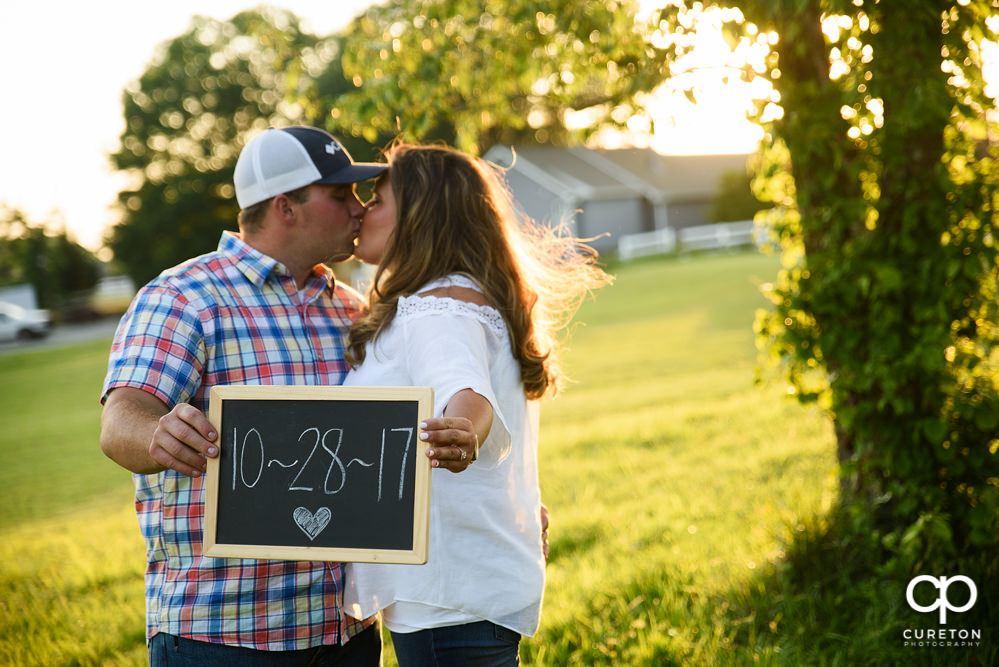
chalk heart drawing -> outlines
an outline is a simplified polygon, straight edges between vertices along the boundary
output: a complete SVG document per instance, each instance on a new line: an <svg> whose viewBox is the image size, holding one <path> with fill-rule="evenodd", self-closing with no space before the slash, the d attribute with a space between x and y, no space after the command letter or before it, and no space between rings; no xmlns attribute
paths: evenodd
<svg viewBox="0 0 999 667"><path fill-rule="evenodd" d="M332 516L331 510L327 507L320 507L314 514L305 507L299 507L294 510L293 515L294 521L310 540L312 541L327 527L331 520Z"/></svg>

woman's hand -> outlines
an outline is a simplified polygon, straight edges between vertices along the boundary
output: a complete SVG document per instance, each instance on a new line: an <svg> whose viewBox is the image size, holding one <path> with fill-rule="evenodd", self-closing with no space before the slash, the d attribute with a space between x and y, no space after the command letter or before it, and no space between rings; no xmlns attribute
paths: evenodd
<svg viewBox="0 0 999 667"><path fill-rule="evenodd" d="M426 452L431 461L431 465L436 468L444 468L453 472L462 472L478 458L479 445L485 442L492 426L493 410L488 400L472 390L466 388L455 393L445 407L441 418L428 419L421 423L420 439L431 445Z"/></svg>
<svg viewBox="0 0 999 667"><path fill-rule="evenodd" d="M446 469L456 473L464 471L477 458L478 438L471 421L464 417L443 417L427 419L420 424L420 439L429 445L426 454L431 460L432 467Z"/></svg>

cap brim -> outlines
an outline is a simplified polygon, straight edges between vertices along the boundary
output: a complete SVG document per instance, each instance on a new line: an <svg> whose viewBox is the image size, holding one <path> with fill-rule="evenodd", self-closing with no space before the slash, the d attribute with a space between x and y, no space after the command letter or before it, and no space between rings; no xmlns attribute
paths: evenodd
<svg viewBox="0 0 999 667"><path fill-rule="evenodd" d="M318 180L314 183L329 184L341 184L354 183L367 180L375 177L387 170L388 164L366 163L354 163L349 166L336 172Z"/></svg>

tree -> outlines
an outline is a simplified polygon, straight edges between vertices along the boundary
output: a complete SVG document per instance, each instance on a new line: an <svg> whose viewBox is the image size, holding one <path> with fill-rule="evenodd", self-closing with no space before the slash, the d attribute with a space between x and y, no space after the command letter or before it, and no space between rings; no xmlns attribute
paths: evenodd
<svg viewBox="0 0 999 667"><path fill-rule="evenodd" d="M299 103L310 109L311 116L317 119L319 125L327 127L338 139L356 161L376 161L381 158L380 148L390 144L396 133L378 131L363 133L359 131L356 136L349 131L344 122L349 116L342 112L341 104L346 95L357 92L358 88L344 73L342 55L349 47L346 38L341 34L328 37L327 42L333 55L326 67L298 99ZM333 121L333 112L337 112L338 122Z"/></svg>
<svg viewBox="0 0 999 667"><path fill-rule="evenodd" d="M745 171L733 171L722 174L720 179L717 193L712 201L708 216L710 222L727 222L747 220L752 220L755 214L766 207L752 192L752 177L750 173Z"/></svg>
<svg viewBox="0 0 999 667"><path fill-rule="evenodd" d="M999 319L996 282L999 254L996 243L997 157L995 103L983 81L981 40L997 38L988 0L924 0L914 3L831 0L745 0L730 2L743 10L729 25L737 39L773 44L766 66L783 112L767 125L767 163L757 194L779 207L766 220L782 249L785 269L769 292L774 307L757 318L760 342L785 373L800 401L822 405L834 419L841 470L842 502L854 515L872 521L884 545L903 567L944 563L955 554L994 553L999 543ZM682 33L687 6L663 9L660 29Z"/></svg>
<svg viewBox="0 0 999 667"><path fill-rule="evenodd" d="M634 93L652 89L661 79L661 63L653 59L656 54L635 32L635 0L559 0L542 5L524 0L422 0L418 3L395 0L384 6L373 6L345 29L341 73L332 79L349 83L318 100L331 114L330 131L381 144L398 135L410 140L442 141L479 155L495 143L511 144L522 141L562 144L580 138L604 121L624 123L631 114ZM570 119L572 112L584 112L588 120L577 127Z"/></svg>
<svg viewBox="0 0 999 667"><path fill-rule="evenodd" d="M64 226L32 223L21 210L0 207L0 285L29 284L33 286L40 307L56 309L66 305L73 293L92 288L96 283L99 276L99 261L94 255L70 238Z"/></svg>
<svg viewBox="0 0 999 667"><path fill-rule="evenodd" d="M298 19L291 13L266 8L241 13L226 22L195 16L187 32L161 45L150 67L124 94L125 129L120 139L120 149L111 157L116 168L134 174L136 186L118 195L122 219L111 231L108 243L120 263L137 283L144 283L165 268L197 254L213 250L223 229L234 228L237 212L231 174L246 135L272 125L313 124L316 118L297 102L333 56L323 41L300 30Z"/></svg>

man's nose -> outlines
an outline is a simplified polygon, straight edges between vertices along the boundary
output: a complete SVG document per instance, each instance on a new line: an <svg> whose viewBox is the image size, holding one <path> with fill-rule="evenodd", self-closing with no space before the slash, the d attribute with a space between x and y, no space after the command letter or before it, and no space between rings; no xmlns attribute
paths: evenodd
<svg viewBox="0 0 999 667"><path fill-rule="evenodd" d="M355 192L354 194L352 194L350 203L352 215L355 217L361 216L366 210L366 205L362 202Z"/></svg>

